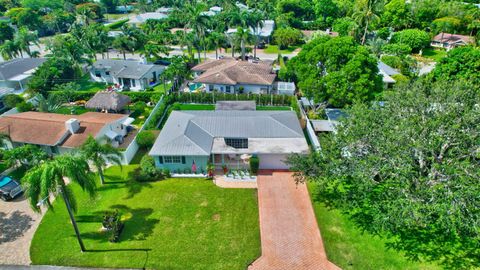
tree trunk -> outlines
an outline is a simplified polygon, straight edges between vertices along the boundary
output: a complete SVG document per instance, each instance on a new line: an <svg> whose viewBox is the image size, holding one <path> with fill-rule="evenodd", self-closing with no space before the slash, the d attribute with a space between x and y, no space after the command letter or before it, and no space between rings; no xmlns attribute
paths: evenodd
<svg viewBox="0 0 480 270"><path fill-rule="evenodd" d="M364 31L364 32L362 39L362 43L360 44L364 45L365 44L366 36L368 29L368 27L369 23L367 19L366 25Z"/></svg>
<svg viewBox="0 0 480 270"><path fill-rule="evenodd" d="M83 252L86 250L80 235L80 233L76 222L71 208L70 202L67 195L66 196L66 191L64 186L61 186L61 191L64 201L66 205L67 210L77 238L77 240L80 246L81 252Z"/></svg>
<svg viewBox="0 0 480 270"><path fill-rule="evenodd" d="M216 59L218 59L218 47L217 46L215 47Z"/></svg>
<svg viewBox="0 0 480 270"><path fill-rule="evenodd" d="M207 54L206 44L204 35L202 39L203 44L204 58L205 59L207 59L206 52Z"/></svg>
<svg viewBox="0 0 480 270"><path fill-rule="evenodd" d="M232 53L231 51L232 57L233 59L234 57L234 47L233 43L231 47Z"/></svg>
<svg viewBox="0 0 480 270"><path fill-rule="evenodd" d="M104 185L105 184L104 173L103 175L103 170L100 166L98 167L97 168L99 174L101 185Z"/></svg>
<svg viewBox="0 0 480 270"><path fill-rule="evenodd" d="M126 60L126 55L125 51L122 51L124 60Z"/></svg>
<svg viewBox="0 0 480 270"><path fill-rule="evenodd" d="M242 59L244 62L245 60L245 42L242 38L241 43Z"/></svg>

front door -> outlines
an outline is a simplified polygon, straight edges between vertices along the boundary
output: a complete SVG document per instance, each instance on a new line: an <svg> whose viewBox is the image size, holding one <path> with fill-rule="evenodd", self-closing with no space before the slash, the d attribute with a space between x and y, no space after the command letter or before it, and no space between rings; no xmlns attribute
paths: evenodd
<svg viewBox="0 0 480 270"><path fill-rule="evenodd" d="M127 88L130 88L131 86L131 80L128 78L123 78L123 86Z"/></svg>

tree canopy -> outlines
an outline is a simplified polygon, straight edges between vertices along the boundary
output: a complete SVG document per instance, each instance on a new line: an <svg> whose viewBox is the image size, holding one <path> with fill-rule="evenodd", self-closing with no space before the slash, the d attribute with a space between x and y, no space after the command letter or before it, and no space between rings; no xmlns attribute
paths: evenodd
<svg viewBox="0 0 480 270"><path fill-rule="evenodd" d="M304 94L321 102L326 101L333 106L340 107L350 104L356 101L366 101L373 100L377 94L381 92L383 88L382 79L378 74L377 61L368 51L365 47L361 46L354 41L352 37L345 37L331 38L327 36L317 38L306 44L298 55L290 60L287 64L288 72L298 83L299 88Z"/></svg>
<svg viewBox="0 0 480 270"><path fill-rule="evenodd" d="M299 171L300 180L312 180L319 184L319 196L330 205L346 212L364 229L370 232L389 236L391 246L403 251L412 259L439 260L445 267L467 269L480 266L478 245L480 238L479 220L480 188L479 182L480 176L480 108L478 104L480 97L480 85L465 81L450 82L440 81L433 84L428 80L421 80L412 84L404 85L384 94L382 104L357 103L347 110L348 117L342 120L335 134L321 137L322 150L307 157L295 156L290 158L294 171Z"/></svg>

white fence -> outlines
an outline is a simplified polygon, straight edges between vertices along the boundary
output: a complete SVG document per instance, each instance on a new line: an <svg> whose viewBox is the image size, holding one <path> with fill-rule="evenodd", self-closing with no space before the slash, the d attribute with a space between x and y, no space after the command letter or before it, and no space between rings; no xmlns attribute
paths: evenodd
<svg viewBox="0 0 480 270"><path fill-rule="evenodd" d="M311 122L308 117L304 110L302 105L298 99L297 100L297 104L301 113L302 117L303 118L304 118L306 122L306 126L307 134L313 147L315 151L319 151L321 148L321 146L317 136L312 126Z"/></svg>
<svg viewBox="0 0 480 270"><path fill-rule="evenodd" d="M125 151L123 151L123 155L122 164L126 165L130 163L136 154L139 149L139 145L136 141L137 137L135 137ZM160 99L157 103L154 108L145 122L139 130L137 134L144 130L144 127L151 121L152 117L156 112L163 102L163 96L164 98L163 94Z"/></svg>

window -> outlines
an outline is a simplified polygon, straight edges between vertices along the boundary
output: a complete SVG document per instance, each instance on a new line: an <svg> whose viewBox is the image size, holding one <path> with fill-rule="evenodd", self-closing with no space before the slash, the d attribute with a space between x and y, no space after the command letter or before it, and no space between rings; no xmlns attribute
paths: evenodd
<svg viewBox="0 0 480 270"><path fill-rule="evenodd" d="M136 80L134 79L132 79L132 87L136 87Z"/></svg>
<svg viewBox="0 0 480 270"><path fill-rule="evenodd" d="M231 87L230 86L226 86L226 93L231 93Z"/></svg>
<svg viewBox="0 0 480 270"><path fill-rule="evenodd" d="M230 146L234 148L240 149L244 149L248 148L248 139L246 138L224 138L226 145Z"/></svg>
<svg viewBox="0 0 480 270"><path fill-rule="evenodd" d="M104 73L108 76L111 74L109 73L111 72L107 71Z"/></svg>
<svg viewBox="0 0 480 270"><path fill-rule="evenodd" d="M101 77L101 73L98 71L96 71L95 74L96 77Z"/></svg>
<svg viewBox="0 0 480 270"><path fill-rule="evenodd" d="M163 162L167 164L177 164L184 163L182 162L183 160L182 156L164 156L163 158Z"/></svg>

